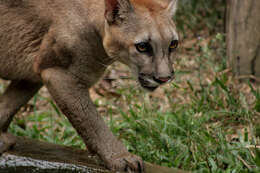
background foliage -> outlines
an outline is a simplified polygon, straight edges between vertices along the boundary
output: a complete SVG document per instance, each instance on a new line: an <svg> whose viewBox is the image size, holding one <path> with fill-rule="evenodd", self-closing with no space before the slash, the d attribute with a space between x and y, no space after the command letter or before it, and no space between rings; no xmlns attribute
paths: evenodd
<svg viewBox="0 0 260 173"><path fill-rule="evenodd" d="M238 79L233 77L226 61L225 34L223 33L225 9L225 0L212 1L206 0L180 0L179 9L175 18L182 40L182 44L177 53L174 66L176 71L176 78L173 83L164 86L152 93L145 92L136 85L135 79L129 78L130 74L129 69L117 63L108 70L106 77L90 91L100 113L108 123L111 129L127 146L130 151L141 156L144 160L165 166L174 167L195 172L225 173L260 172L260 145L259 141L260 131L259 121L260 109L260 87L250 82L241 83ZM30 137L59 144L63 144L76 147L85 148L83 143L69 123L50 98L43 88L28 105L21 110L8 130L17 135ZM2 92L6 85L2 84L0 88Z"/></svg>
<svg viewBox="0 0 260 173"><path fill-rule="evenodd" d="M212 1L206 0L179 0L179 9L175 18L179 30L180 32L181 30L186 38L188 33L189 35L189 32L196 32L195 35L199 36L200 31L203 30L207 30L208 34L213 34L217 32L223 32L223 24L225 13L225 5L226 1L224 0L216 0Z"/></svg>

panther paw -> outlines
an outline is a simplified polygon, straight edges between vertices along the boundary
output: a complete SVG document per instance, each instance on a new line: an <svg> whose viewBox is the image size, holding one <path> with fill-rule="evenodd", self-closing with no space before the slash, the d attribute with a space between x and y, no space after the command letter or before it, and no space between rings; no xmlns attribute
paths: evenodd
<svg viewBox="0 0 260 173"><path fill-rule="evenodd" d="M106 164L109 169L113 171L117 171L131 173L144 173L144 165L143 160L139 157L135 155L128 153L122 153L124 154L119 154L112 156L113 157L108 160L105 160Z"/></svg>
<svg viewBox="0 0 260 173"><path fill-rule="evenodd" d="M0 155L1 155L5 152L9 150L11 147L15 145L15 139L12 135L5 133L0 133Z"/></svg>

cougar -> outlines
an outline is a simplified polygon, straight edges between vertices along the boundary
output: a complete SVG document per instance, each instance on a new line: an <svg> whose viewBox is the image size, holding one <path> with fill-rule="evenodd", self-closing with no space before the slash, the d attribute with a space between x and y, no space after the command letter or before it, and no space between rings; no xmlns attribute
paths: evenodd
<svg viewBox="0 0 260 173"><path fill-rule="evenodd" d="M0 126L1 136L0 141L1 145L0 152L2 153L15 143L6 137L8 127L13 117L21 107L29 101L44 84L58 106L71 123L83 140L89 150L101 158L108 169L116 171L144 172L144 166L141 158L128 152L125 146L114 136L98 113L89 96L89 88L100 79L108 65L118 61L128 65L133 71L142 87L151 92L159 86L172 80L174 73L172 62L178 43L178 36L175 25L172 19L176 10L177 0L46 0L0 0L0 78L12 81L0 98Z"/></svg>

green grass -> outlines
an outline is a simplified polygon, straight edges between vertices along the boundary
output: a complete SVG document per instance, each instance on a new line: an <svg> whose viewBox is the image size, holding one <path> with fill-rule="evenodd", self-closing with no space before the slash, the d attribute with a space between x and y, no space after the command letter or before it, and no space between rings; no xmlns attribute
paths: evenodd
<svg viewBox="0 0 260 173"><path fill-rule="evenodd" d="M180 8L176 16L177 25L183 37L189 40L199 36L210 37L210 41L200 40L195 43L193 48L182 48L179 52L180 56L175 60L176 76L174 82L158 90L155 95L148 93L137 87L135 81L118 82L113 92L117 92L117 97L107 98L102 97L95 100L97 107L115 135L122 140L130 151L140 156L145 160L156 164L188 170L193 172L212 173L227 173L260 172L260 127L258 118L260 114L260 87L252 83L246 82L242 83L233 77L227 66L227 60L225 56L225 37L221 34L216 34L217 31L221 31L223 26L224 7L225 1L191 0L181 0L179 4ZM70 124L51 100L38 94L32 102L34 109L28 116L16 116L8 131L16 135L29 137L54 143L67 145L79 148L86 148ZM35 102L43 100L49 104L48 109L42 113ZM1 93L4 87L0 85Z"/></svg>
<svg viewBox="0 0 260 173"><path fill-rule="evenodd" d="M174 167L195 172L225 173L260 172L260 150L253 146L259 146L260 129L258 118L260 110L260 89L253 84L247 83L240 83L237 79L233 78L226 66L224 38L220 33L212 41L203 46L199 46L198 50L192 50L200 52L192 57L179 57L176 61L177 72L176 79L173 84L161 88L164 95L162 98L153 97L150 93L145 92L135 86L133 81L129 88L129 84L120 86L116 91L120 97L118 98L103 98L102 105L100 100L96 100L97 106L103 106L109 110L106 113L102 114L113 132L125 143L129 151L142 157L144 160L169 167ZM84 148L84 144L78 136L67 120L59 111L53 102L39 95L34 98L34 106L37 100L45 99L53 107L47 112L39 112L35 107L35 111L28 116L16 117L9 129L10 132L20 136L26 136L54 143ZM194 62L191 66L197 70L194 70L186 64Z"/></svg>
<svg viewBox="0 0 260 173"><path fill-rule="evenodd" d="M75 130L71 125L64 115L61 114L59 110L54 103L50 100L37 95L33 98L34 104L39 99L43 99L47 100L53 109L47 112L38 113L35 109L33 113L26 116L21 116L15 117L9 128L9 132L19 136L31 137L29 138L50 142L52 143L66 145L83 149L85 149L85 146L83 142L77 134Z"/></svg>
<svg viewBox="0 0 260 173"><path fill-rule="evenodd" d="M105 120L112 130L125 144L129 151L140 156L145 160L156 164L188 170L193 172L212 173L227 173L260 172L260 127L259 123L260 109L260 87L252 83L246 82L242 83L233 77L227 66L227 61L225 55L225 37L221 34L216 34L217 30L222 32L225 1L191 0L180 0L176 19L177 25L183 37L189 40L199 36L207 37L215 35L211 41L200 40L195 43L193 48L182 48L179 52L180 56L175 60L176 78L173 83L163 87L155 95L145 92L136 86L136 82L130 80L125 84L121 82L117 83L115 90L117 97L96 99L95 102ZM85 148L83 143L69 123L56 106L49 98L38 95L32 101L34 109L26 116L17 115L8 130L12 133L21 136L25 136L58 144L62 144L80 148ZM49 105L43 113L36 103L43 100ZM0 84L0 92L4 91L4 86ZM104 107L107 111L103 112Z"/></svg>

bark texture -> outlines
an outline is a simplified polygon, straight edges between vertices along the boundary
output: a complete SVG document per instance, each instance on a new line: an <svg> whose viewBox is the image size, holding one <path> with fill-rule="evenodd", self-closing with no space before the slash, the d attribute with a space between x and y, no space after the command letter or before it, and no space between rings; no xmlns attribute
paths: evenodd
<svg viewBox="0 0 260 173"><path fill-rule="evenodd" d="M230 65L233 70L234 74L238 76L245 77L253 78L259 81L260 77L260 0L227 0L226 31L227 29L227 53L229 60Z"/></svg>

